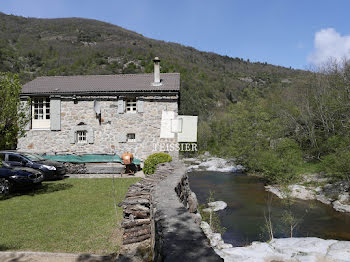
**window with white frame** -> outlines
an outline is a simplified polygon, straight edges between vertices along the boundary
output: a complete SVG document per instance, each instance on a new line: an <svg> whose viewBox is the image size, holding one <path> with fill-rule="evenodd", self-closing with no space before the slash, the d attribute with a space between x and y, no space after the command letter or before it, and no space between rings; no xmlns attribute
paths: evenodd
<svg viewBox="0 0 350 262"><path fill-rule="evenodd" d="M128 133L127 136L127 142L135 142L136 141L135 137L135 133Z"/></svg>
<svg viewBox="0 0 350 262"><path fill-rule="evenodd" d="M126 112L129 113L136 113L137 111L137 104L136 99L127 99L126 102Z"/></svg>
<svg viewBox="0 0 350 262"><path fill-rule="evenodd" d="M40 97L36 97L32 99L32 128L35 129L49 129L50 127L50 98Z"/></svg>
<svg viewBox="0 0 350 262"><path fill-rule="evenodd" d="M85 130L81 130L83 131L77 131L76 134L77 137L76 138L77 143L80 144L86 144L87 142L87 131Z"/></svg>

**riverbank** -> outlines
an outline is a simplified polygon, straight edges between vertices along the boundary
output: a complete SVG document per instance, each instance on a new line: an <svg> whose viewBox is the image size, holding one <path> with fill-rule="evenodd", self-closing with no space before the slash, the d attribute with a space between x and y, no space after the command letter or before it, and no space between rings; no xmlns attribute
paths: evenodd
<svg viewBox="0 0 350 262"><path fill-rule="evenodd" d="M202 221L200 226L210 241L211 246L212 246L217 254L226 261L239 262L243 261L248 262L264 262L268 261L291 262L350 262L350 241L326 240L320 238L312 237L286 238L274 239L268 242L254 242L250 245L245 247L234 247L230 244L226 244L222 239L220 234L212 232L208 223Z"/></svg>
<svg viewBox="0 0 350 262"><path fill-rule="evenodd" d="M290 262L350 262L350 241L324 240L319 238L309 237L304 238L293 238L275 239L269 242L254 242L250 245L246 247L237 247L227 248L219 250L215 249L215 251L226 261L263 262L269 261Z"/></svg>
<svg viewBox="0 0 350 262"><path fill-rule="evenodd" d="M211 155L207 153L194 158L186 158L182 160L186 164L188 172L189 171L207 171L228 172L240 172L244 170L243 166L234 164L234 159L225 159L217 157L209 156Z"/></svg>
<svg viewBox="0 0 350 262"><path fill-rule="evenodd" d="M269 185L265 186L265 189L270 192L282 199L289 197L304 200L317 200L325 204L331 205L336 211L341 212L350 213L350 182L345 181L331 182L328 178L318 174L308 175L304 175L303 179L300 183L294 184L284 188L278 185Z"/></svg>

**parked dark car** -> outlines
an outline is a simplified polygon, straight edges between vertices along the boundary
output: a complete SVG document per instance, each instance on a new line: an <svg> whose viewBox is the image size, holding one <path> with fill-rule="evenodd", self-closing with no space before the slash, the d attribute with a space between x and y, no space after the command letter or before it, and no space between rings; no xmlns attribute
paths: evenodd
<svg viewBox="0 0 350 262"><path fill-rule="evenodd" d="M44 180L63 179L64 175L66 174L66 170L65 166L61 163L54 161L48 160L37 154L31 153L20 152L12 151L0 151L0 158L11 167L27 167L36 169L41 171L44 175Z"/></svg>
<svg viewBox="0 0 350 262"><path fill-rule="evenodd" d="M44 175L39 171L35 169L23 167L11 167L6 163L0 161L0 194L8 194L11 190L15 189L31 187L41 184L44 179Z"/></svg>

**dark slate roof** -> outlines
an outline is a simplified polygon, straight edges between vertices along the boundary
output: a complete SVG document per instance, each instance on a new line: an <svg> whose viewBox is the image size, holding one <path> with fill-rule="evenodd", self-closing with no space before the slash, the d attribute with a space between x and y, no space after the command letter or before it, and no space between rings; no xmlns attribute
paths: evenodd
<svg viewBox="0 0 350 262"><path fill-rule="evenodd" d="M51 76L39 77L23 85L22 90L22 94L65 94L102 93L125 92L134 92L138 91L142 92L153 91L179 91L180 87L180 73L165 73L161 74L161 81L162 85L158 86L152 85L154 78L154 73L150 74L128 74L106 75L91 75L69 76Z"/></svg>

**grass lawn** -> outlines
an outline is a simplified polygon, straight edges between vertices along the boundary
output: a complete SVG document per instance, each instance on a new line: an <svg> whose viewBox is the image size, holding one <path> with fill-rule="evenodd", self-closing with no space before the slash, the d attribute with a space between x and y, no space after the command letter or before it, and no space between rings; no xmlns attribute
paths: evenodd
<svg viewBox="0 0 350 262"><path fill-rule="evenodd" d="M11 195L5 199L0 199L0 251L11 250L79 253L84 252L98 254L108 254L117 252L121 243L120 224L122 217L122 208L117 208L117 216L114 206L113 188L112 179L108 178L92 179L76 179L71 178L60 181L44 182L42 187L25 193ZM128 187L141 179L135 178L115 179L117 204L123 200Z"/></svg>

